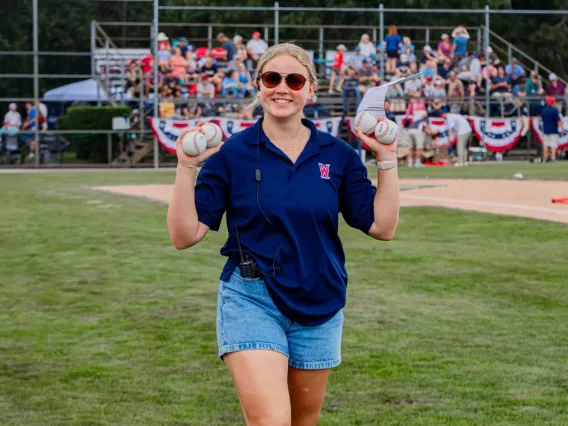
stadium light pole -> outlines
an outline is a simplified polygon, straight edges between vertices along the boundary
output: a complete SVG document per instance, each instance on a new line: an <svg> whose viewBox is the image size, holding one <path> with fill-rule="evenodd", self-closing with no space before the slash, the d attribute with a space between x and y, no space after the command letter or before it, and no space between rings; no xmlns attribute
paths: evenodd
<svg viewBox="0 0 568 426"><path fill-rule="evenodd" d="M33 0L33 52L34 58L33 62L34 74L34 99L35 117L36 121L35 126L35 167L38 168L39 164L40 143L39 136L40 117L39 104L39 74L38 51L39 51L38 44L38 0Z"/></svg>
<svg viewBox="0 0 568 426"><path fill-rule="evenodd" d="M159 12L159 0L154 0L153 29L153 38L152 43L154 51L154 61L153 66L154 80L154 87L153 114L154 120L158 120L159 104L159 93L158 86L159 82L158 75L158 34ZM158 169L159 165L158 144L158 139L154 136L154 168Z"/></svg>

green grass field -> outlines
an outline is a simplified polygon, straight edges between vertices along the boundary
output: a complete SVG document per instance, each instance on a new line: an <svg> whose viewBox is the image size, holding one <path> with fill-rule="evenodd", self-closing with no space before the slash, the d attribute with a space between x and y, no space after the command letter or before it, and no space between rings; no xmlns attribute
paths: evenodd
<svg viewBox="0 0 568 426"><path fill-rule="evenodd" d="M236 393L224 364L216 358L215 317L218 278L224 259L218 254L226 232L210 233L201 244L187 251L176 251L168 240L165 204L89 190L90 185L140 183L173 183L173 170L126 172L21 174L0 176L0 324L0 425L243 425ZM379 243L342 224L341 230L350 276L343 345L343 364L332 372L320 425L568 425L568 294L566 290L568 226L556 223L435 208L403 208L395 240ZM463 177L476 170L507 178L518 169L473 165L466 169L448 169ZM561 178L561 164L524 166L532 177ZM401 170L402 177L420 172L446 178L444 169Z"/></svg>

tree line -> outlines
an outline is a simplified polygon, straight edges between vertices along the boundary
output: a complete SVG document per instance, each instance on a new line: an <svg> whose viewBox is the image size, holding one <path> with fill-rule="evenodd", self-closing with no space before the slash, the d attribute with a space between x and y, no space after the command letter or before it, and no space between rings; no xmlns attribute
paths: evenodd
<svg viewBox="0 0 568 426"><path fill-rule="evenodd" d="M90 52L90 24L93 19L102 22L130 22L151 23L153 18L152 2L89 0L38 0L39 50L53 52ZM556 15L491 15L490 27L495 32L564 78L568 77L568 16ZM273 12L262 13L246 11L160 11L160 29L172 37L186 36L190 39L204 36L204 27L192 26L192 23L216 23L214 34L221 30L232 36L236 29L222 25L229 23L252 24L238 31L247 38L254 29L262 28L262 24L273 22ZM0 10L5 18L0 28L0 51L33 51L32 22L32 0L1 0ZM470 0L382 0L384 7L482 9L487 4L493 9L541 9L568 10L568 0L541 0L537 3L529 0ZM340 13L336 12L308 13L280 13L279 20L281 25L289 24L378 26L378 13ZM484 24L484 16L471 14L445 14L385 13L384 26L392 24L400 26L478 26ZM90 74L90 58L86 56L40 56L39 71L43 74ZM142 26L103 26L117 45L127 47L149 47L150 27ZM31 74L33 70L33 56L0 55L0 74ZM0 97L33 97L33 81L29 79L5 79L0 79ZM235 1L187 0L160 0L161 5L198 5L235 6ZM377 7L380 1L326 0L326 7ZM327 36L334 40L358 40L361 30L338 30ZM67 79L41 79L40 84L40 96L44 91L75 81ZM320 0L287 0L279 2L281 6L322 7ZM295 40L303 30L292 29L280 31L280 41ZM246 6L273 6L273 0L246 0ZM406 31L411 38L423 39L423 32ZM168 26L167 23L186 23L187 26ZM432 41L439 37L432 34Z"/></svg>

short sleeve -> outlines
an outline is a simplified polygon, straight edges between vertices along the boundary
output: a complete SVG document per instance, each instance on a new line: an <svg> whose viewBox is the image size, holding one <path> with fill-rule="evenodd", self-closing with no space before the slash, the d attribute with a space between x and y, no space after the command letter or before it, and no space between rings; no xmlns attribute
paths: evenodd
<svg viewBox="0 0 568 426"><path fill-rule="evenodd" d="M355 150L350 151L345 167L343 179L339 193L339 209L348 225L361 231L367 234L374 220L374 199L376 192L376 188L368 178L366 168Z"/></svg>
<svg viewBox="0 0 568 426"><path fill-rule="evenodd" d="M195 202L198 220L214 231L218 231L222 220L223 215L227 209L229 196L229 170L222 148L219 152L213 155L205 162L198 175L195 187Z"/></svg>

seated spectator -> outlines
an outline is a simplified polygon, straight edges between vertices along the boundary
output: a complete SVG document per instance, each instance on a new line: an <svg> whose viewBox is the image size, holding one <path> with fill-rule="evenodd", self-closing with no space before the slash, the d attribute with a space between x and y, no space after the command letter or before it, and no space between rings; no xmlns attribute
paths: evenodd
<svg viewBox="0 0 568 426"><path fill-rule="evenodd" d="M171 46L169 42L169 38L162 32L158 36L158 54L159 66L162 71L168 69L169 64L169 60L171 56Z"/></svg>
<svg viewBox="0 0 568 426"><path fill-rule="evenodd" d="M188 64L186 60L182 55L181 49L177 46L174 50L174 55L170 57L169 64L169 68L171 72L172 77L178 81L183 82L187 74L188 70Z"/></svg>
<svg viewBox="0 0 568 426"><path fill-rule="evenodd" d="M252 96L256 94L256 90L254 86L252 81L252 77L249 71L246 67L244 63L240 63L238 67L238 75L239 81L241 85L241 89L244 96Z"/></svg>
<svg viewBox="0 0 568 426"><path fill-rule="evenodd" d="M362 95L364 94L371 83L372 77L372 72L368 62L364 60L361 70L359 70L358 75L359 89Z"/></svg>
<svg viewBox="0 0 568 426"><path fill-rule="evenodd" d="M406 95L410 97L420 97L422 92L422 88L423 84L421 79L417 78L417 79L410 80L405 82L404 85L404 90Z"/></svg>
<svg viewBox="0 0 568 426"><path fill-rule="evenodd" d="M210 78L207 74L201 74L201 80L197 86L196 97L199 99L209 98L212 99L215 97L215 87L213 83L211 83Z"/></svg>
<svg viewBox="0 0 568 426"><path fill-rule="evenodd" d="M212 59L222 61L226 61L227 51L225 50L221 47L215 47L211 49L210 55Z"/></svg>
<svg viewBox="0 0 568 426"><path fill-rule="evenodd" d="M235 35L233 38L233 43L234 43L237 50L237 54L241 56L242 57L248 57L248 53L245 45L244 45L242 37L239 35Z"/></svg>
<svg viewBox="0 0 568 426"><path fill-rule="evenodd" d="M550 83L546 87L545 91L548 96L552 96L556 97L561 96L565 94L565 90L564 84L558 81L556 74L553 73L549 75L549 79Z"/></svg>
<svg viewBox="0 0 568 426"><path fill-rule="evenodd" d="M449 75L452 70L453 67L451 59L446 57L445 59L444 59L440 62L438 62L438 66L437 70L439 77L441 77L445 81L449 79Z"/></svg>
<svg viewBox="0 0 568 426"><path fill-rule="evenodd" d="M449 59L451 63L452 55L452 44L448 35L449 34L442 34L441 39L437 46L438 57L443 60Z"/></svg>
<svg viewBox="0 0 568 426"><path fill-rule="evenodd" d="M240 88L239 75L238 71L234 70L229 70L224 78L222 82L222 86L221 95L225 96L230 95L236 97L241 97L241 92Z"/></svg>
<svg viewBox="0 0 568 426"><path fill-rule="evenodd" d="M400 51L401 55L404 54L411 59L409 61L416 60L415 51L415 47L412 43L410 38L405 36L404 38L403 36L403 42L401 46Z"/></svg>
<svg viewBox="0 0 568 426"><path fill-rule="evenodd" d="M431 61L427 61L420 69L421 74L422 73L423 78L431 77L432 78L436 77L437 73L436 65L436 61L434 60L429 60Z"/></svg>
<svg viewBox="0 0 568 426"><path fill-rule="evenodd" d="M225 57L223 59L227 61L232 61L237 52L237 49L233 41L228 38L225 34L221 33L220 32L217 36L217 40L221 43L221 47L226 53Z"/></svg>
<svg viewBox="0 0 568 426"><path fill-rule="evenodd" d="M184 119L192 119L199 118L203 116L202 108L200 104L196 102L190 104L183 107L182 111L182 115Z"/></svg>
<svg viewBox="0 0 568 426"><path fill-rule="evenodd" d="M422 53L419 60L420 64L426 64L428 61L437 59L432 49L429 45L425 45Z"/></svg>
<svg viewBox="0 0 568 426"><path fill-rule="evenodd" d="M434 78L429 76L424 79L424 85L422 91L424 97L429 98L433 98L434 86Z"/></svg>
<svg viewBox="0 0 568 426"><path fill-rule="evenodd" d="M180 37L177 41L177 46L174 46L179 48L181 52L181 56L186 57L187 53L187 52L192 50L192 46L189 45L188 40L186 37Z"/></svg>
<svg viewBox="0 0 568 426"><path fill-rule="evenodd" d="M529 109L530 115L535 115L540 112L541 107L540 102L537 98L544 95L545 92L542 86L542 82L535 71L531 71L529 78L526 83L524 89L525 95L529 98L527 103Z"/></svg>
<svg viewBox="0 0 568 426"><path fill-rule="evenodd" d="M349 68L357 73L358 71L362 69L363 63L363 62L367 60L368 58L361 54L360 48L357 46L354 50L354 55L352 55L349 59L347 64Z"/></svg>
<svg viewBox="0 0 568 426"><path fill-rule="evenodd" d="M247 53L250 60L249 69L254 71L260 58L268 48L267 44L261 37L261 33L257 31L252 33L252 39L247 42L246 47Z"/></svg>
<svg viewBox="0 0 568 426"><path fill-rule="evenodd" d="M511 90L511 86L505 73L505 69L503 67L499 67L497 76L493 77L491 81L491 96L505 96L510 94Z"/></svg>
<svg viewBox="0 0 568 426"><path fill-rule="evenodd" d="M3 123L3 130L15 129L19 130L22 125L22 121L20 113L17 110L17 105L14 103L10 103L9 110L5 115Z"/></svg>
<svg viewBox="0 0 568 426"><path fill-rule="evenodd" d="M511 64L508 64L505 68L505 72L510 78L513 89L516 85L520 85L524 80L526 73L523 67L518 63L517 59L513 57L511 60Z"/></svg>
<svg viewBox="0 0 568 426"><path fill-rule="evenodd" d="M358 45L359 49L360 47L361 54L369 58L374 62L376 59L376 48L374 44L370 40L370 38L368 34L363 34Z"/></svg>
<svg viewBox="0 0 568 426"><path fill-rule="evenodd" d="M444 81L440 79L436 79L434 83L434 88L431 94L433 99L429 102L429 115L431 116L438 117L446 111L446 105L445 101L446 95L446 90L444 85Z"/></svg>
<svg viewBox="0 0 568 426"><path fill-rule="evenodd" d="M420 94L414 94L410 99L408 103L408 107L406 111L406 116L409 117L415 115L423 117L427 117L428 115L425 99L420 97Z"/></svg>

